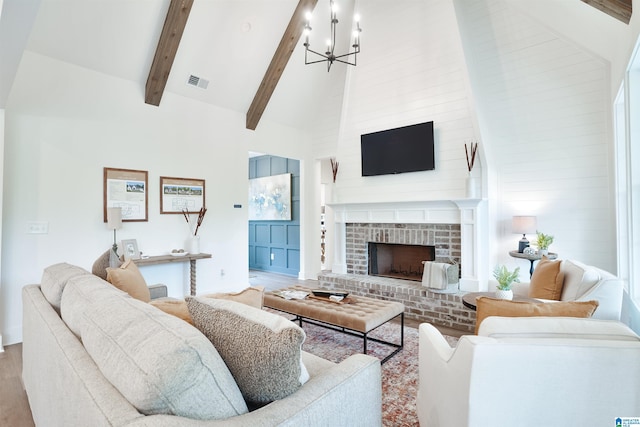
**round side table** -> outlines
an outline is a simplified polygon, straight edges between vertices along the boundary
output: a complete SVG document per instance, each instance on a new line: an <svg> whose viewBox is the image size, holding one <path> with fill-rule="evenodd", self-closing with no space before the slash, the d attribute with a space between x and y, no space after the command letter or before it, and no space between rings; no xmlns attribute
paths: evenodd
<svg viewBox="0 0 640 427"><path fill-rule="evenodd" d="M521 253L516 250L508 252L511 257L529 260L531 264L530 265L530 277L532 276L534 269L534 262L540 260L543 256L539 254L534 254L532 255ZM549 252L546 256L549 260L555 260L559 254Z"/></svg>

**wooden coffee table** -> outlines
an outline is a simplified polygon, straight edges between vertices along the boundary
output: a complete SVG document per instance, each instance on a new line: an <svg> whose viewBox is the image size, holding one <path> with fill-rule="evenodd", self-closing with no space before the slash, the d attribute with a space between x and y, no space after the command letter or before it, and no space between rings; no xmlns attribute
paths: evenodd
<svg viewBox="0 0 640 427"><path fill-rule="evenodd" d="M298 321L302 328L302 321L363 338L363 353L367 354L367 340L384 344L396 348L393 352L385 357L380 363L384 363L401 350L404 342L404 304L397 302L381 300L358 296L349 296L350 303L339 303L308 297L302 300L294 299L287 300L275 294L283 290L299 290L310 292L309 288L297 286L264 293L264 306L273 309L294 315L294 321ZM370 332L400 315L400 343L394 343L381 340L369 336Z"/></svg>
<svg viewBox="0 0 640 427"><path fill-rule="evenodd" d="M466 307L475 311L476 309L476 299L480 297L484 297L495 298L495 292L473 292L465 294L462 298L463 304ZM512 301L533 302L540 302L539 300L531 298L526 297L514 296Z"/></svg>

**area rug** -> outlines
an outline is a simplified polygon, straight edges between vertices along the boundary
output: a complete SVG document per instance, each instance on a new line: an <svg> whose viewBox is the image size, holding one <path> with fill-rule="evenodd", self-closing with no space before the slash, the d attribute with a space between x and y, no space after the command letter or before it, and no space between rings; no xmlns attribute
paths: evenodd
<svg viewBox="0 0 640 427"><path fill-rule="evenodd" d="M416 400L418 385L418 329L404 326L404 348L397 354L382 365L382 409L383 425L391 427L408 426L419 426L416 411ZM302 323L307 336L303 350L334 362L338 363L352 354L361 353L363 348L363 339L307 323ZM370 333L371 337L393 342L399 342L400 332L400 324L386 323ZM391 347L368 341L368 354L382 359L394 349ZM445 336L450 345L455 346L458 339L454 337Z"/></svg>

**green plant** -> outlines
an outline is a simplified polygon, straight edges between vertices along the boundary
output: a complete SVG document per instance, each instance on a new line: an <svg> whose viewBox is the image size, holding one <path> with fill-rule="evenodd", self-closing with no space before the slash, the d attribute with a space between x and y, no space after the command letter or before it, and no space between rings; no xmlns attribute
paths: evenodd
<svg viewBox="0 0 640 427"><path fill-rule="evenodd" d="M498 282L497 289L502 290L511 290L511 287L514 282L519 282L519 273L520 269L518 266L512 273L503 265L496 267L493 272L493 276Z"/></svg>
<svg viewBox="0 0 640 427"><path fill-rule="evenodd" d="M548 249L551 244L552 244L554 240L554 236L550 235L547 235L538 231L536 231L537 235L537 245L539 250L543 250Z"/></svg>

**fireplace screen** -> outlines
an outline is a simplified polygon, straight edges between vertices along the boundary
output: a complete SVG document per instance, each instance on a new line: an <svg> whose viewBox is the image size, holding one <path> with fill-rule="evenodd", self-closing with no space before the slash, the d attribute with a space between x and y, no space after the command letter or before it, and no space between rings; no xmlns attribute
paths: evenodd
<svg viewBox="0 0 640 427"><path fill-rule="evenodd" d="M411 245L368 242L368 275L380 276L420 281L422 280L423 266L422 261L435 261L435 246Z"/></svg>

